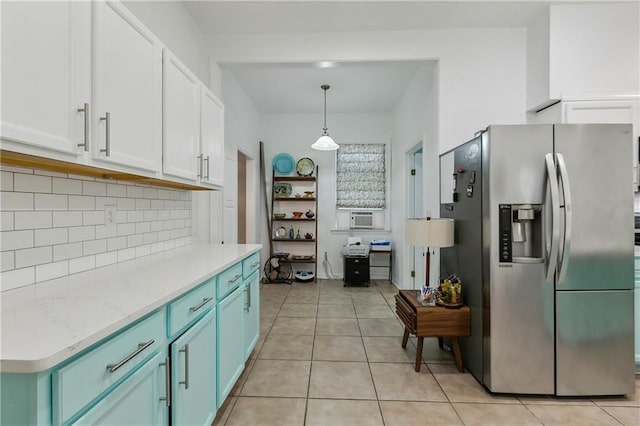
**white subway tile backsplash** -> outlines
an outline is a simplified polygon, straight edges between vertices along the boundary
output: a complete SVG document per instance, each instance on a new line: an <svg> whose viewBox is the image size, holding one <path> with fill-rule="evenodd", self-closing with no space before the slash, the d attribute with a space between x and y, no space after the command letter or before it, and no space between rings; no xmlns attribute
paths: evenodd
<svg viewBox="0 0 640 426"><path fill-rule="evenodd" d="M107 190L106 183L98 182L93 182L83 181L82 183L83 191L83 195L102 196L107 196Z"/></svg>
<svg viewBox="0 0 640 426"><path fill-rule="evenodd" d="M127 186L127 197L130 198L143 198L144 196L144 191L142 187L132 186Z"/></svg>
<svg viewBox="0 0 640 426"><path fill-rule="evenodd" d="M68 195L48 194L35 194L35 210L68 210Z"/></svg>
<svg viewBox="0 0 640 426"><path fill-rule="evenodd" d="M0 189L3 191L13 191L13 178L14 174L10 172L1 171L0 176Z"/></svg>
<svg viewBox="0 0 640 426"><path fill-rule="evenodd" d="M58 227L81 226L82 224L82 211L69 211L59 212L53 211L53 227Z"/></svg>
<svg viewBox="0 0 640 426"><path fill-rule="evenodd" d="M107 239L100 239L96 240L87 241L83 242L83 253L85 256L100 253L107 252Z"/></svg>
<svg viewBox="0 0 640 426"><path fill-rule="evenodd" d="M95 197L87 196L83 196L69 195L69 210L95 210Z"/></svg>
<svg viewBox="0 0 640 426"><path fill-rule="evenodd" d="M105 211L83 211L83 225L105 225Z"/></svg>
<svg viewBox="0 0 640 426"><path fill-rule="evenodd" d="M74 259L69 260L69 273L72 274L85 271L90 269L94 269L96 266L96 260L95 255L89 255L91 256L86 256Z"/></svg>
<svg viewBox="0 0 640 426"><path fill-rule="evenodd" d="M0 195L0 242L2 291L112 264L191 243L191 197L190 192L137 185L136 183L90 178L74 175L0 165L2 188ZM105 205L115 209L113 225L105 225Z"/></svg>
<svg viewBox="0 0 640 426"><path fill-rule="evenodd" d="M39 282L57 278L64 276L69 274L69 261L67 260L51 263L36 266L36 281Z"/></svg>
<svg viewBox="0 0 640 426"><path fill-rule="evenodd" d="M122 185L112 184L107 184L107 196L112 197L126 197L127 192L126 191L126 187Z"/></svg>
<svg viewBox="0 0 640 426"><path fill-rule="evenodd" d="M135 248L128 248L126 249L118 250L118 262L121 262L135 258Z"/></svg>
<svg viewBox="0 0 640 426"><path fill-rule="evenodd" d="M127 221L130 222L139 222L143 221L143 211L130 211L128 212Z"/></svg>
<svg viewBox="0 0 640 426"><path fill-rule="evenodd" d="M1 291L5 291L21 287L35 283L35 267L27 267L29 268L17 269L0 273L0 285Z"/></svg>
<svg viewBox="0 0 640 426"><path fill-rule="evenodd" d="M30 174L14 173L14 191L19 192L44 193L51 193L52 189L52 178L47 176L41 176Z"/></svg>
<svg viewBox="0 0 640 426"><path fill-rule="evenodd" d="M0 236L2 246L2 251L13 250L33 247L34 243L34 230L23 230L21 231L6 231L1 233Z"/></svg>
<svg viewBox="0 0 640 426"><path fill-rule="evenodd" d="M53 193L57 194L82 195L82 181L73 179L53 178L52 182L53 186Z"/></svg>
<svg viewBox="0 0 640 426"><path fill-rule="evenodd" d="M46 247L41 247L17 250L15 252L15 260L16 268L20 268L42 264L52 262L52 246L44 246Z"/></svg>
<svg viewBox="0 0 640 426"><path fill-rule="evenodd" d="M69 228L69 242L73 242L91 240L95 239L95 226L82 226L78 227L73 227Z"/></svg>
<svg viewBox="0 0 640 426"><path fill-rule="evenodd" d="M72 243L56 245L53 246L53 260L56 261L79 257L83 255L83 247L82 242L75 242L77 243Z"/></svg>
<svg viewBox="0 0 640 426"><path fill-rule="evenodd" d="M4 252L0 252L0 272L2 272L15 269L15 252L13 251L8 251Z"/></svg>
<svg viewBox="0 0 640 426"><path fill-rule="evenodd" d="M116 250L111 252L109 252L98 254L96 254L95 259L96 259L95 264L96 268L109 265L112 264L117 263L118 259Z"/></svg>
<svg viewBox="0 0 640 426"><path fill-rule="evenodd" d="M50 211L38 212L24 211L20 211L15 213L14 220L14 226L15 230L49 228L52 227L52 214Z"/></svg>
<svg viewBox="0 0 640 426"><path fill-rule="evenodd" d="M107 250L110 251L119 250L127 247L127 238L124 236L121 237L107 238Z"/></svg>
<svg viewBox="0 0 640 426"><path fill-rule="evenodd" d="M2 191L0 194L0 209L3 211L17 211L34 210L34 193L28 193L10 192Z"/></svg>
<svg viewBox="0 0 640 426"><path fill-rule="evenodd" d="M68 232L67 228L52 228L48 229L41 229L35 230L35 246L46 246L51 245L64 244L68 242Z"/></svg>
<svg viewBox="0 0 640 426"><path fill-rule="evenodd" d="M14 212L10 211L4 212L6 211L2 211L1 213L0 211L0 231L9 231L14 229Z"/></svg>

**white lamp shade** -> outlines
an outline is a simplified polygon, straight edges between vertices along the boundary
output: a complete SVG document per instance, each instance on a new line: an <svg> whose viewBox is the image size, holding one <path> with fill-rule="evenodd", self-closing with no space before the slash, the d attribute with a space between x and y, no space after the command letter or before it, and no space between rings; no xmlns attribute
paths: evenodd
<svg viewBox="0 0 640 426"><path fill-rule="evenodd" d="M339 147L331 137L325 134L320 137L311 147L313 149L323 151L330 151L337 150Z"/></svg>
<svg viewBox="0 0 640 426"><path fill-rule="evenodd" d="M449 247L454 245L454 219L442 219L434 218L432 219L407 219L405 225L405 236L407 244L417 246L442 247Z"/></svg>

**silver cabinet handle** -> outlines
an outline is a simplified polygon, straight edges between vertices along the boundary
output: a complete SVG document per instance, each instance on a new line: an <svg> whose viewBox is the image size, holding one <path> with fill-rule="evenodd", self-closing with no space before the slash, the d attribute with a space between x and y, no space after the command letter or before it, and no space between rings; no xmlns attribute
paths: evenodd
<svg viewBox="0 0 640 426"><path fill-rule="evenodd" d="M183 384L185 385L185 389L186 391L189 387L189 346L190 345L186 344L183 349L182 349L178 351L185 354L185 369L184 367L185 380L183 381L179 381L179 384Z"/></svg>
<svg viewBox="0 0 640 426"><path fill-rule="evenodd" d="M171 402L171 367L170 358L166 357L165 362L158 364L161 366L165 366L165 371L166 371L165 375L166 391L166 397L159 397L160 401L166 401L166 406L170 408Z"/></svg>
<svg viewBox="0 0 640 426"><path fill-rule="evenodd" d="M110 113L106 111L105 117L100 117L100 121L105 121L106 127L105 133L106 137L105 142L105 147L104 149L100 149L100 152L104 152L108 158L110 155Z"/></svg>
<svg viewBox="0 0 640 426"><path fill-rule="evenodd" d="M84 103L84 107L82 108L78 108L77 111L79 112L83 112L84 114L84 143L80 144L77 144L78 147L84 147L84 151L88 151L89 147L89 105L88 103Z"/></svg>
<svg viewBox="0 0 640 426"><path fill-rule="evenodd" d="M191 313L192 312L195 312L202 308L205 305L212 300L213 300L213 297L208 297L210 298L204 298L201 303L196 306L190 308Z"/></svg>
<svg viewBox="0 0 640 426"><path fill-rule="evenodd" d="M197 178L202 178L203 176L203 155L202 153L197 156L198 164L198 171Z"/></svg>
<svg viewBox="0 0 640 426"><path fill-rule="evenodd" d="M256 263L251 264L250 268L254 268L259 266L260 264L260 262L256 262Z"/></svg>
<svg viewBox="0 0 640 426"><path fill-rule="evenodd" d="M156 342L152 339L147 342L141 343L138 344L138 348L121 361L115 364L110 364L106 366L107 370L111 373L115 372L132 359L150 346Z"/></svg>
<svg viewBox="0 0 640 426"><path fill-rule="evenodd" d="M244 291L247 295L247 301L245 304L244 310L248 313L250 309L249 310L250 304L250 300L249 287L247 286L244 290Z"/></svg>
<svg viewBox="0 0 640 426"><path fill-rule="evenodd" d="M207 166L206 169L206 174L205 179L208 180L209 180L210 175L209 170L210 160L210 156L208 156L203 160L206 161Z"/></svg>
<svg viewBox="0 0 640 426"><path fill-rule="evenodd" d="M233 276L235 277L227 282L230 284L235 283L238 279L242 277L241 273L240 275Z"/></svg>
<svg viewBox="0 0 640 426"><path fill-rule="evenodd" d="M251 285L249 284L247 285L248 295L248 308L247 310L248 312L252 305L251 292Z"/></svg>

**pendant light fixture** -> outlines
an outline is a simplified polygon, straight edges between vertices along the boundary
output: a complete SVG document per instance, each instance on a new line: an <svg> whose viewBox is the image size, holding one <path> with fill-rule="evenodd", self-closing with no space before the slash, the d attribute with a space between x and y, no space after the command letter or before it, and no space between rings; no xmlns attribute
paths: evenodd
<svg viewBox="0 0 640 426"><path fill-rule="evenodd" d="M325 84L320 87L324 92L324 122L323 133L311 147L313 149L323 151L330 151L337 150L340 146L328 135L327 131L328 129L326 123L326 93L330 86Z"/></svg>

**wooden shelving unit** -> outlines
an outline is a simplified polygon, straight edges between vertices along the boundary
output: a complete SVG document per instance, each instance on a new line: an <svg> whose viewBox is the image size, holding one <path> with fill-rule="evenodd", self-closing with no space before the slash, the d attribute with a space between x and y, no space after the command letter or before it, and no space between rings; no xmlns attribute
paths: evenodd
<svg viewBox="0 0 640 426"><path fill-rule="evenodd" d="M280 258L280 262L300 266L297 268L292 266L292 281L297 271L313 272L313 281L317 282L317 249L318 187L317 182L318 168L316 165L313 176L278 176L272 170L272 193L271 210L272 214L279 213L286 213L286 217L281 219L271 216L270 243L271 258L277 253L289 253L288 258ZM282 196L276 193L276 185L280 183L290 183L292 187L292 196ZM284 226L287 237L276 237L276 231ZM304 191L313 191L314 195L310 197L303 195L295 198L295 193L304 194ZM298 218L292 217L292 211L302 211L304 216ZM304 213L310 209L314 214L313 218L307 218ZM289 237L290 229L294 229L294 238ZM312 238L305 238L305 233L312 233ZM301 238L295 238L299 234Z"/></svg>

